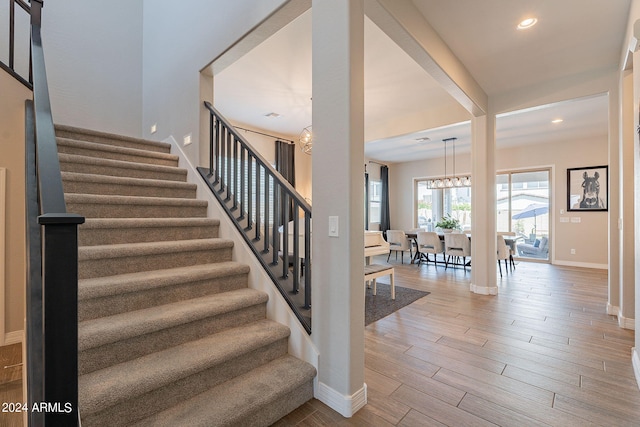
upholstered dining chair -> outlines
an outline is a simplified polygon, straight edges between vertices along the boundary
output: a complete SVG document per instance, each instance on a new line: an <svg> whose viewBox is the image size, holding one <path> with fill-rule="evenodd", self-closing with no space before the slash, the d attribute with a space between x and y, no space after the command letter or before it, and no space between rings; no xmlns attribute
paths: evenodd
<svg viewBox="0 0 640 427"><path fill-rule="evenodd" d="M471 247L469 238L466 234L458 233L444 233L444 252L446 257L445 262L445 269L447 268L451 257L454 257L454 261L458 261L461 256L463 260L462 264L466 271L466 257L471 256Z"/></svg>
<svg viewBox="0 0 640 427"><path fill-rule="evenodd" d="M516 252L517 240L516 236L517 236L515 232L499 232L496 234L504 236L506 243L509 249L509 262L511 270L515 269L515 264L514 257L517 253Z"/></svg>
<svg viewBox="0 0 640 427"><path fill-rule="evenodd" d="M505 271L507 271L508 265L508 261L510 257L510 251L509 247L506 243L504 236L499 234L497 237L497 260L501 278L502 276L502 272L500 262L502 260L504 260L505 267Z"/></svg>
<svg viewBox="0 0 640 427"><path fill-rule="evenodd" d="M436 232L419 231L416 235L417 249L420 256L418 262L418 266L423 261L430 262L429 253L434 255L433 263L437 266L436 260L437 254L444 253L444 243Z"/></svg>
<svg viewBox="0 0 640 427"><path fill-rule="evenodd" d="M408 250L410 253L410 260L412 255L411 244L404 231L400 230L388 230L386 233L387 237L387 241L390 245L390 250L387 261L388 262L392 250L396 252L396 261L398 252L402 253L401 254L401 263L403 263L403 258L404 252Z"/></svg>

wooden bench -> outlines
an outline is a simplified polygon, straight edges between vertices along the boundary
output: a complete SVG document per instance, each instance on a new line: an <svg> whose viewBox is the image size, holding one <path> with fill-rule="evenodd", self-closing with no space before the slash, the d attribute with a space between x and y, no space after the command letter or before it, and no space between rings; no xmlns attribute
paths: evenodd
<svg viewBox="0 0 640 427"><path fill-rule="evenodd" d="M376 279L383 276L388 275L390 276L391 299L395 300L394 270L394 268L390 265L376 264L364 265L364 280L366 285L370 281L372 281L373 289L373 295L376 295L377 290L376 287Z"/></svg>

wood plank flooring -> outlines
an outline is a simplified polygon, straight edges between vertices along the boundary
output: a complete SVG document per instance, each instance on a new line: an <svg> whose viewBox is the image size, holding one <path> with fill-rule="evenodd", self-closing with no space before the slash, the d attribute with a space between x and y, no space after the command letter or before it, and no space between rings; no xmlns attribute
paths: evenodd
<svg viewBox="0 0 640 427"><path fill-rule="evenodd" d="M520 262L514 271L499 277L499 296L474 295L469 292L470 272L459 269L394 263L396 285L429 291L430 295L365 328L365 377L368 387L368 404L350 419L345 419L317 400L312 401L278 422L276 426L495 426L640 426L640 395L631 364L631 349L634 344L634 332L619 328L615 317L606 315L607 291L607 271Z"/></svg>
<svg viewBox="0 0 640 427"><path fill-rule="evenodd" d="M22 347L20 343L0 347L0 405L7 403L16 403L23 402L22 387ZM20 412L3 412L0 406L0 427L19 427L23 426L23 414Z"/></svg>

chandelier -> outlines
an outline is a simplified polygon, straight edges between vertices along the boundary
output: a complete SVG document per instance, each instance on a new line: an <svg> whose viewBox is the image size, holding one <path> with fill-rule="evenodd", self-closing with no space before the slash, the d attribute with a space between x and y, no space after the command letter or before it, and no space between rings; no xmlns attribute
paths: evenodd
<svg viewBox="0 0 640 427"><path fill-rule="evenodd" d="M312 125L304 128L301 133L299 138L299 142L301 150L303 153L310 155L312 151L313 138L312 131Z"/></svg>
<svg viewBox="0 0 640 427"><path fill-rule="evenodd" d="M457 187L467 187L471 185L471 178L468 176L457 177L455 173L455 142L458 138L452 137L443 140L444 146L444 179L427 180L427 188L432 189L437 189ZM453 154L453 173L452 177L447 177L447 144L452 142Z"/></svg>

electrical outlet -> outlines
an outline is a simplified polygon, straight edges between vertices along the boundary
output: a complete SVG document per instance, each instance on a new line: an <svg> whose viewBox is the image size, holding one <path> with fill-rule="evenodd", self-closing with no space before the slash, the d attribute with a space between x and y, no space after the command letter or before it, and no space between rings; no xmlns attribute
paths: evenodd
<svg viewBox="0 0 640 427"><path fill-rule="evenodd" d="M570 251L571 254L574 255L576 254L576 250L572 248Z"/></svg>
<svg viewBox="0 0 640 427"><path fill-rule="evenodd" d="M183 146L186 146L191 144L192 142L192 134L190 133L183 137Z"/></svg>
<svg viewBox="0 0 640 427"><path fill-rule="evenodd" d="M157 129L157 125L155 122L150 128L150 133L152 134L156 133Z"/></svg>

